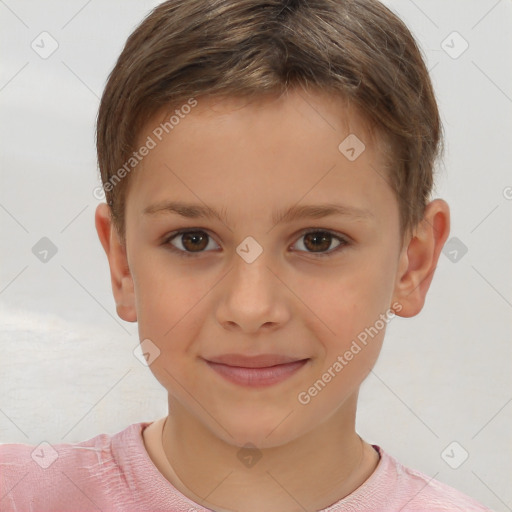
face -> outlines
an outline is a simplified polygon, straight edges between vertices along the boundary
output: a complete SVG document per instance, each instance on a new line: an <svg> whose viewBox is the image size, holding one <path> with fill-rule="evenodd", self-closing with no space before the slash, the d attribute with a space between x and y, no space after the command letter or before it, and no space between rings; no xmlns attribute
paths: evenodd
<svg viewBox="0 0 512 512"><path fill-rule="evenodd" d="M201 101L167 133L154 132L164 118L161 112L152 119L138 138L141 146L151 137L156 143L133 172L127 195L126 218L126 251L141 341L147 339L160 351L149 367L170 396L188 414L226 442L239 445L276 446L303 435L348 407L379 355L386 324L392 319L391 307L401 308L395 299L395 286L400 265L401 245L397 199L384 178L386 171L383 151L367 135L360 117L336 99L299 91L277 99L267 99L251 103L241 100ZM274 362L303 361L274 368L247 370L232 369L243 364L233 359L227 367L210 363L229 354L247 357L265 355L277 356ZM351 139L339 148L349 134L355 134L366 149ZM206 207L217 214L203 215L198 210ZM338 211L321 213L327 206Z"/></svg>

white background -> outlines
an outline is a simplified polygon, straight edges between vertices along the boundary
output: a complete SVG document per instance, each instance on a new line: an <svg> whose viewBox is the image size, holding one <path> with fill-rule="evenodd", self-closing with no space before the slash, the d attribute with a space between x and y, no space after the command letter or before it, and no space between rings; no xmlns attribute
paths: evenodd
<svg viewBox="0 0 512 512"><path fill-rule="evenodd" d="M138 342L137 325L124 322L116 316L107 262L93 226L96 201L91 192L99 184L94 143L95 120L100 97L108 75L130 32L158 1L36 1L8 0L0 2L1 51L0 94L1 181L0 186L0 343L0 441L36 444L44 440L52 443L81 441L102 433L114 433L137 421L149 421L166 415L166 392L132 353ZM511 245L512 127L512 3L507 0L402 1L385 2L406 21L424 50L438 98L446 136L446 154L437 179L436 196L448 200L452 214L452 237L457 237L469 250L455 262L442 254L424 310L413 319L395 318L389 325L382 354L373 372L362 385L357 428L364 439L381 446L403 463L462 490L497 511L512 510L512 441ZM42 31L48 31L60 47L44 60L30 46ZM470 44L467 50L454 60L440 45L455 30ZM57 253L45 264L35 257L31 248L44 236L57 246ZM440 455L453 440L460 444L448 453L455 462L466 450L470 457L457 469L452 469ZM453 54L462 48L463 41L453 34L447 41Z"/></svg>

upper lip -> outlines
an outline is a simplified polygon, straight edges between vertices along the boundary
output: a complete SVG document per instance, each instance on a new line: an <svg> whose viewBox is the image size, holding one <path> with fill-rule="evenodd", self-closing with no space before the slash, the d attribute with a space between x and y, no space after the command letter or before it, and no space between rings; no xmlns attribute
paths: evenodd
<svg viewBox="0 0 512 512"><path fill-rule="evenodd" d="M249 368L262 368L299 361L307 359L308 358L300 358L274 354L265 354L254 356L249 356L238 354L224 354L206 359L207 361L226 365Z"/></svg>

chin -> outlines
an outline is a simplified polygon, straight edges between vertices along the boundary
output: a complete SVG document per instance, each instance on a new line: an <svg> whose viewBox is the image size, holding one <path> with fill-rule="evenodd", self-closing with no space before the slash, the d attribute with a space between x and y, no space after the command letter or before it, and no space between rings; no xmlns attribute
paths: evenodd
<svg viewBox="0 0 512 512"><path fill-rule="evenodd" d="M216 423L213 426L215 435L228 444L242 448L249 444L262 449L278 447L287 443L302 435L298 428L297 418L291 418L296 415L291 413L292 409L285 413L284 407L279 413L265 415L254 410L251 417L236 415L230 417L224 416L219 422L225 429L225 430Z"/></svg>

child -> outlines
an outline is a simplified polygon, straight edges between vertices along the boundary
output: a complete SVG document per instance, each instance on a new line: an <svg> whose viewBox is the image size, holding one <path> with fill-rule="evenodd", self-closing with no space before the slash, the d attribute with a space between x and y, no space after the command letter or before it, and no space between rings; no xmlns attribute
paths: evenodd
<svg viewBox="0 0 512 512"><path fill-rule="evenodd" d="M172 0L159 5L130 36L104 90L97 122L98 161L107 201L96 208L96 229L108 259L118 316L138 325L142 352L153 374L168 391L168 417L134 424L114 435L99 435L82 443L34 446L12 444L0 446L2 510L205 511L282 512L309 511L480 511L489 510L464 494L417 471L405 467L379 446L366 443L354 430L359 387L377 361L387 324L394 316L411 317L420 312L449 228L449 207L442 199L429 200L441 134L439 115L429 76L413 36L394 14L375 0L215 0Z"/></svg>

